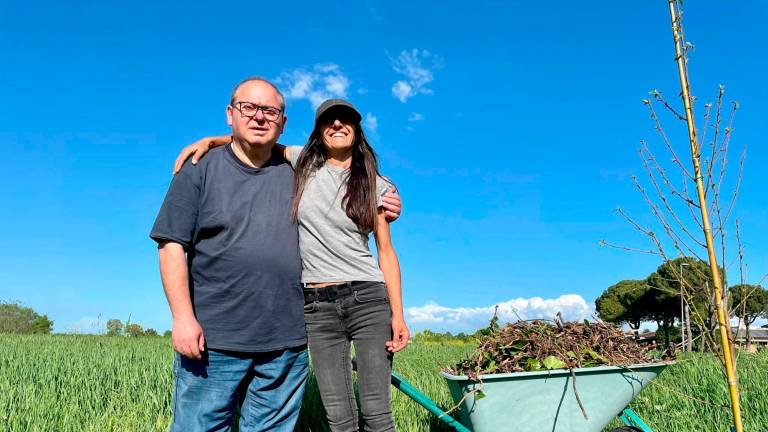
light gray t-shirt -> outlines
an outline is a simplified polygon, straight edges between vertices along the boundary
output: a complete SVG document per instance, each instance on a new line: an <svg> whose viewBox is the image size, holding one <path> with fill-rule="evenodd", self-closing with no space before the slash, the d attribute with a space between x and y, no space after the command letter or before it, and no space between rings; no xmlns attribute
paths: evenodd
<svg viewBox="0 0 768 432"><path fill-rule="evenodd" d="M341 203L346 192L345 182L346 170L328 163L311 174L307 182L299 204L298 215L299 246L302 263L302 283L354 281L384 281L383 275L368 246L370 231L362 231L347 215ZM382 206L381 198L392 186L382 178L378 176L376 187L377 205ZM303 147L290 146L288 150L288 160L294 168Z"/></svg>

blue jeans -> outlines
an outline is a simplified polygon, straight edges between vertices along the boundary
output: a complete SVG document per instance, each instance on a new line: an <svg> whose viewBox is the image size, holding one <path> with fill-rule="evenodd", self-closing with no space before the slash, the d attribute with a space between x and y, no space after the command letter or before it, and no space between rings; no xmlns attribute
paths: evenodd
<svg viewBox="0 0 768 432"><path fill-rule="evenodd" d="M239 427L240 432L260 432L265 431L292 432L297 421L308 372L308 358L306 346L264 353L249 353L209 350L205 351L201 360L194 360L177 354L174 366L176 384L172 403L173 409L173 419L170 432L230 431L237 404L241 401Z"/></svg>
<svg viewBox="0 0 768 432"><path fill-rule="evenodd" d="M350 347L353 343L358 366L357 379L365 432L389 432L395 430L392 414L390 396L392 362L393 356L386 348L386 342L392 339L392 316L385 284L381 282L354 282L346 284L351 292L331 301L324 301L305 295L304 311L312 364L330 428L334 432L358 432L358 412L352 378ZM305 288L305 292L312 293L312 288Z"/></svg>

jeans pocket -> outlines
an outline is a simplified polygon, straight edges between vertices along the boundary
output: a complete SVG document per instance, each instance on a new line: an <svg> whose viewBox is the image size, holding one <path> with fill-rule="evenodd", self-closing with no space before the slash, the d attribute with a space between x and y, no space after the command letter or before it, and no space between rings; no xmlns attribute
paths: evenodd
<svg viewBox="0 0 768 432"><path fill-rule="evenodd" d="M385 284L380 282L379 283L375 283L370 286L366 286L353 292L353 297L356 303L360 304L375 303L381 303L389 301Z"/></svg>

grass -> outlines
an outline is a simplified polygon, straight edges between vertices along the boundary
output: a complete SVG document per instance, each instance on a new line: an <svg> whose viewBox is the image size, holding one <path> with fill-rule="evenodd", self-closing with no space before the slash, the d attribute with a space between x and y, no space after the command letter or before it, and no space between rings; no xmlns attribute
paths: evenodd
<svg viewBox="0 0 768 432"><path fill-rule="evenodd" d="M690 354L681 357L676 365L671 366L646 388L630 406L656 431L728 431L731 424L731 412L724 371L717 359L710 355ZM741 397L743 426L745 431L768 431L768 395L766 395L766 371L768 371L768 350L757 354L740 353L737 362Z"/></svg>
<svg viewBox="0 0 768 432"><path fill-rule="evenodd" d="M0 335L0 431L166 431L171 417L172 365L173 353L166 338L130 338L76 335L32 336ZM714 357L706 355L689 355L670 367L633 402L632 407L657 432L726 431L731 420L722 370ZM472 348L468 345L419 344L411 346L395 358L395 370L444 408L452 406L447 388L437 373L440 367L451 364ZM757 355L741 354L738 364L742 397L745 431L762 431L768 424L768 398L765 394L765 375L768 368L768 351ZM413 401L393 389L393 410L399 431L448 431ZM307 388L298 431L327 431L315 383L311 380Z"/></svg>

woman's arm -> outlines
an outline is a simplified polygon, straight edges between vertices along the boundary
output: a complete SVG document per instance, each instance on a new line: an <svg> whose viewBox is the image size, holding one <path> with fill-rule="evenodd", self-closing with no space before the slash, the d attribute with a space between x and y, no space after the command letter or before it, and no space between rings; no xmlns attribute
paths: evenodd
<svg viewBox="0 0 768 432"><path fill-rule="evenodd" d="M393 339L386 343L388 351L397 352L405 348L409 339L410 334L404 320L404 313L402 300L401 283L401 277L399 263L394 249L391 240L389 224L386 219L385 212L380 209L377 216L377 223L375 233L375 238L379 260L379 267L381 268L386 284L392 315L392 321Z"/></svg>
<svg viewBox="0 0 768 432"><path fill-rule="evenodd" d="M185 161L191 156L193 166L207 151L213 148L228 144L232 139L230 135L223 135L225 136L206 137L184 148L175 161L173 175L177 174L181 169Z"/></svg>

